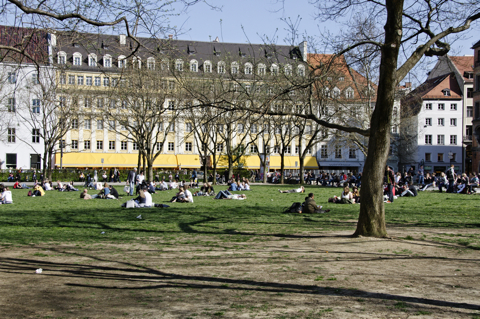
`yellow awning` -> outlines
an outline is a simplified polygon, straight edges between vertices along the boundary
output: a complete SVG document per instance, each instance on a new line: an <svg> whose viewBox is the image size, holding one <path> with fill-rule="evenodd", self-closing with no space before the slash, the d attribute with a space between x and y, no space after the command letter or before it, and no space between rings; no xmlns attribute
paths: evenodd
<svg viewBox="0 0 480 319"><path fill-rule="evenodd" d="M177 159L179 168L201 168L200 157L199 155L177 155Z"/></svg>
<svg viewBox="0 0 480 319"><path fill-rule="evenodd" d="M285 156L284 159L284 168L287 169L299 169L299 158L296 156ZM270 156L270 169L281 169L281 157L279 156Z"/></svg>
<svg viewBox="0 0 480 319"><path fill-rule="evenodd" d="M258 156L259 155L245 155L247 156L243 156L240 160L241 165L242 164L244 169L259 169L260 167L260 160ZM217 161L217 168L227 168L228 166L228 157L224 155L219 155L221 156L216 156Z"/></svg>
<svg viewBox="0 0 480 319"><path fill-rule="evenodd" d="M138 162L138 154L136 153L131 154L123 153L63 153L62 166L65 167L136 167ZM158 156L154 162L154 167L177 167L177 159L175 155L165 155L163 154ZM55 160L55 165L60 167L60 153L56 153Z"/></svg>
<svg viewBox="0 0 480 319"><path fill-rule="evenodd" d="M307 169L317 169L319 168L318 165L316 158L317 157L311 156L306 156L304 162L304 168Z"/></svg>

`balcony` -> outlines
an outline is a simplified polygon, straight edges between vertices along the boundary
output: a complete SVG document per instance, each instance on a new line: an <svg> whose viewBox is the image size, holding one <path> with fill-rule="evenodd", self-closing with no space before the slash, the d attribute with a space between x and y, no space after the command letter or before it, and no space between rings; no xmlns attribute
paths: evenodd
<svg viewBox="0 0 480 319"><path fill-rule="evenodd" d="M463 138L463 142L472 142L472 135L464 135Z"/></svg>

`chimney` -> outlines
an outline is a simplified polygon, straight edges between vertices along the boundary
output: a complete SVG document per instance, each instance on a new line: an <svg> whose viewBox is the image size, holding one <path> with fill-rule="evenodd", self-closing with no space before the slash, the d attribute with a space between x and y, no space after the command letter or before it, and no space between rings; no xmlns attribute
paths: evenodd
<svg viewBox="0 0 480 319"><path fill-rule="evenodd" d="M299 48L302 55L303 61L307 62L307 41L302 41L304 42L300 43Z"/></svg>
<svg viewBox="0 0 480 319"><path fill-rule="evenodd" d="M50 44L52 47L56 47L57 43L57 39L55 34L51 33L49 33L50 39Z"/></svg>
<svg viewBox="0 0 480 319"><path fill-rule="evenodd" d="M120 45L126 45L126 36L125 34L121 34L120 33L119 38Z"/></svg>
<svg viewBox="0 0 480 319"><path fill-rule="evenodd" d="M169 38L170 40L173 39L173 35L171 34L169 34L168 36L168 40Z"/></svg>
<svg viewBox="0 0 480 319"><path fill-rule="evenodd" d="M410 82L405 82L405 87L407 88L411 88L412 87L412 83Z"/></svg>

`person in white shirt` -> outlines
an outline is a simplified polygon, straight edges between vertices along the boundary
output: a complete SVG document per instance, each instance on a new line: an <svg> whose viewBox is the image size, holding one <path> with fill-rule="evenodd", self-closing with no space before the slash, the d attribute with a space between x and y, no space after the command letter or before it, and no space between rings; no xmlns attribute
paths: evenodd
<svg viewBox="0 0 480 319"><path fill-rule="evenodd" d="M186 202L190 202L193 203L193 196L189 189L190 188L189 186L185 186L185 197L184 201Z"/></svg>
<svg viewBox="0 0 480 319"><path fill-rule="evenodd" d="M3 192L0 196L0 204L13 204L13 200L11 190L10 192L9 187L6 187Z"/></svg>
<svg viewBox="0 0 480 319"><path fill-rule="evenodd" d="M282 193L304 193L305 191L304 187L302 185L300 188L296 189L289 190L285 190L283 191L279 189L279 192Z"/></svg>

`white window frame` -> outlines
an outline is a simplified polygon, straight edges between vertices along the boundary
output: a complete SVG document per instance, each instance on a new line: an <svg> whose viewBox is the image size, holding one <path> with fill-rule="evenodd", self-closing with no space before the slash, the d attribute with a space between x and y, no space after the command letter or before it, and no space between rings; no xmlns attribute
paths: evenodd
<svg viewBox="0 0 480 319"><path fill-rule="evenodd" d="M78 52L74 52L76 53L73 53L73 65L76 66L82 66L83 58L82 59L82 54Z"/></svg>
<svg viewBox="0 0 480 319"><path fill-rule="evenodd" d="M97 67L97 55L93 53L90 53L88 56L88 66L93 67Z"/></svg>

